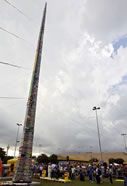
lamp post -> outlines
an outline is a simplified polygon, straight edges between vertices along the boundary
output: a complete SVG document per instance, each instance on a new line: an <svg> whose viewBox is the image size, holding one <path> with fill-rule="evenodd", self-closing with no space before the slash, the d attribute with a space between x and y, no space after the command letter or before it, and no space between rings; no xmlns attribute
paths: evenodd
<svg viewBox="0 0 127 186"><path fill-rule="evenodd" d="M98 135L99 145L100 151L101 159L102 161L102 155L101 144L100 135L99 126L98 119L97 110L101 109L99 108L101 107L93 107L92 111L93 110L95 110L96 116L97 127Z"/></svg>
<svg viewBox="0 0 127 186"><path fill-rule="evenodd" d="M39 145L39 156L40 154L40 153L42 145L40 143Z"/></svg>
<svg viewBox="0 0 127 186"><path fill-rule="evenodd" d="M18 129L17 130L16 141L15 146L14 156L15 158L16 154L17 143L19 143L18 139L19 131L19 127L23 125L18 123L17 122Z"/></svg>
<svg viewBox="0 0 127 186"><path fill-rule="evenodd" d="M60 154L62 149L60 147L58 148L57 149L58 154L57 152L58 156Z"/></svg>
<svg viewBox="0 0 127 186"><path fill-rule="evenodd" d="M81 151L80 149L81 149L80 145L78 148L78 152L80 155Z"/></svg>
<svg viewBox="0 0 127 186"><path fill-rule="evenodd" d="M120 135L123 136L124 146L125 144L125 152L127 150L126 141L125 137L126 137L127 134L124 133Z"/></svg>
<svg viewBox="0 0 127 186"><path fill-rule="evenodd" d="M91 161L92 159L92 150L93 146L90 146L91 151L90 149L91 157Z"/></svg>
<svg viewBox="0 0 127 186"><path fill-rule="evenodd" d="M8 157L8 152L10 147L8 143L7 148L7 155Z"/></svg>

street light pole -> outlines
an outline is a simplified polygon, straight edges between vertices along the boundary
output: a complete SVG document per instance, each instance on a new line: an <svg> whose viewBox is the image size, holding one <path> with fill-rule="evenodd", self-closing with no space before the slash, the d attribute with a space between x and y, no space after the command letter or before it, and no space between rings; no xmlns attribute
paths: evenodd
<svg viewBox="0 0 127 186"><path fill-rule="evenodd" d="M40 151L42 146L43 145L39 144L39 154L40 156Z"/></svg>
<svg viewBox="0 0 127 186"><path fill-rule="evenodd" d="M7 150L7 155L8 157L8 152L10 147L8 143Z"/></svg>
<svg viewBox="0 0 127 186"><path fill-rule="evenodd" d="M125 133L121 134L123 137L125 148L125 152L127 150L126 141L125 137L127 134L123 134Z"/></svg>
<svg viewBox="0 0 127 186"><path fill-rule="evenodd" d="M15 146L14 157L15 159L16 153L17 143L19 142L18 139L19 131L19 127L23 125L18 123L17 122L18 129L17 130L16 141Z"/></svg>
<svg viewBox="0 0 127 186"><path fill-rule="evenodd" d="M93 146L90 146L91 151L90 149L91 157L91 161L92 159L92 150Z"/></svg>
<svg viewBox="0 0 127 186"><path fill-rule="evenodd" d="M97 110L101 109L99 108L101 107L93 107L92 111L93 110L95 110L96 116L97 128L98 134L99 146L100 150L101 160L103 160L102 154L101 145L100 135L99 126L98 119Z"/></svg>

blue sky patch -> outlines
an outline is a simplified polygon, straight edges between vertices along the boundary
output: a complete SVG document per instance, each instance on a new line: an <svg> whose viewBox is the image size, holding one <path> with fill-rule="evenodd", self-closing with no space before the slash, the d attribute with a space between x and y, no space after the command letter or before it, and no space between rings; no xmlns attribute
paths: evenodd
<svg viewBox="0 0 127 186"><path fill-rule="evenodd" d="M123 76L123 77L120 83L113 85L109 90L109 92L112 94L116 94L114 93L119 92L119 86L123 85L127 85L127 75Z"/></svg>
<svg viewBox="0 0 127 186"><path fill-rule="evenodd" d="M115 42L113 42L114 52L117 53L118 49L122 46L124 48L126 48L127 46L127 35L120 38L120 39Z"/></svg>

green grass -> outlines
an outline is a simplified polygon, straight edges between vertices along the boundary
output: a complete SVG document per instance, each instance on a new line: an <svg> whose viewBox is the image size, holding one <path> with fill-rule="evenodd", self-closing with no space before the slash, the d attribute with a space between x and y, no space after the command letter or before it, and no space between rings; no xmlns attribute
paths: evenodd
<svg viewBox="0 0 127 186"><path fill-rule="evenodd" d="M6 180L8 179L0 179L0 182L9 181L11 181L11 179Z"/></svg>
<svg viewBox="0 0 127 186"><path fill-rule="evenodd" d="M60 183L45 181L39 181L41 182L40 186L63 186L67 185L72 186L90 186L97 185L99 184L94 183L96 182L92 183L86 179L86 181L82 181L84 182L77 180L72 181L72 183ZM115 186L123 186L124 184L124 182L117 182L114 180L113 179L113 184L112 185ZM108 179L103 179L103 183L101 184L100 185L106 186L110 185L112 184L110 184Z"/></svg>
<svg viewBox="0 0 127 186"><path fill-rule="evenodd" d="M99 184L94 183L96 182L92 183L87 179L89 178L86 178L86 181L82 181L84 182L77 180L73 180L72 183L60 183L48 181L44 181L37 179L33 181L36 181L41 183L41 184L37 186L66 186L64 185L71 186L95 186L93 185L97 186ZM113 179L113 184L111 185L116 186L122 186L125 184L122 182L117 182L114 180ZM109 180L107 179L103 179L103 183L99 185L105 186L106 186L110 185L109 186L112 184L109 184ZM9 181L7 180L0 180L0 182L3 181Z"/></svg>

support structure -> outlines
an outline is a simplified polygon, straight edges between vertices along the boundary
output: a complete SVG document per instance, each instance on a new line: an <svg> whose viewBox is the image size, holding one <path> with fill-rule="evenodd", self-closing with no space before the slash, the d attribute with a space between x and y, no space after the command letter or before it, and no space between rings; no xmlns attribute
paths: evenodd
<svg viewBox="0 0 127 186"><path fill-rule="evenodd" d="M32 181L32 149L33 145L34 129L35 120L36 110L37 97L38 91L39 75L40 71L41 59L43 43L44 32L46 15L47 6L47 2L45 5L45 6L42 20L39 37L38 43L35 60L33 71L31 85L28 100L27 106L25 119L24 123L23 136L21 145L19 149L19 155L18 162L15 173L13 179L13 183L31 183Z"/></svg>

